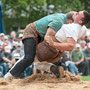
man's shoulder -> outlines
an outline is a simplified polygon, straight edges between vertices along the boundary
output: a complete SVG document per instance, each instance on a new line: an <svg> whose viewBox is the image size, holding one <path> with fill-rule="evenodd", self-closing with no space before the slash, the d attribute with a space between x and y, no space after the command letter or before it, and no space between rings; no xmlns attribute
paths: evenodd
<svg viewBox="0 0 90 90"><path fill-rule="evenodd" d="M64 24L64 29L66 27L70 30L79 30L77 29L81 30L82 28L83 27L79 24L71 23L69 24Z"/></svg>

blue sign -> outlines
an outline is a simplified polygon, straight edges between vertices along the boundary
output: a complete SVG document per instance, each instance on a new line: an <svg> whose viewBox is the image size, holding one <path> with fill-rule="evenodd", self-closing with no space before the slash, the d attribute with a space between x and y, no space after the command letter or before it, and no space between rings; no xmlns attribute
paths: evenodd
<svg viewBox="0 0 90 90"><path fill-rule="evenodd" d="M0 33L5 33L3 22L2 17L2 3L0 1Z"/></svg>

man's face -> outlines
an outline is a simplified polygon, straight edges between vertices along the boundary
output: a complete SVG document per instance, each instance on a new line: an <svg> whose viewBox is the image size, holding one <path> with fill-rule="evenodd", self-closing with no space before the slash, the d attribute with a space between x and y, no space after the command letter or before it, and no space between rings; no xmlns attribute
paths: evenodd
<svg viewBox="0 0 90 90"><path fill-rule="evenodd" d="M76 52L79 52L80 51L80 47L77 47L76 50Z"/></svg>
<svg viewBox="0 0 90 90"><path fill-rule="evenodd" d="M75 23L76 22L80 24L82 23L82 20L80 19L84 18L84 14L83 11L79 11L79 12L74 13L73 18Z"/></svg>
<svg viewBox="0 0 90 90"><path fill-rule="evenodd" d="M21 50L21 46L17 46L17 50L20 51Z"/></svg>

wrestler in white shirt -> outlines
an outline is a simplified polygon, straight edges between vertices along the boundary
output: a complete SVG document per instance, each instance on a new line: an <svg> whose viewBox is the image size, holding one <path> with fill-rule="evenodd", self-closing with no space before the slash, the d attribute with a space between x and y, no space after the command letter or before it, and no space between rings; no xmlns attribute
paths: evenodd
<svg viewBox="0 0 90 90"><path fill-rule="evenodd" d="M78 24L73 23L71 24L64 24L60 30L56 33L55 38L60 42L65 42L66 41L68 37L72 37L75 41L76 43L77 41L77 40L82 38L85 37L87 29L86 26L82 26Z"/></svg>
<svg viewBox="0 0 90 90"><path fill-rule="evenodd" d="M51 38L49 36L47 43L48 41L49 45L53 47L58 49L59 50L63 52L64 51L72 51L72 50L76 44L77 40L79 39L83 39L85 37L87 30L86 26L85 25L81 26L80 24L72 23L70 24L64 24L59 31L55 34L55 39L58 41L55 41ZM72 45L73 44L75 45Z"/></svg>

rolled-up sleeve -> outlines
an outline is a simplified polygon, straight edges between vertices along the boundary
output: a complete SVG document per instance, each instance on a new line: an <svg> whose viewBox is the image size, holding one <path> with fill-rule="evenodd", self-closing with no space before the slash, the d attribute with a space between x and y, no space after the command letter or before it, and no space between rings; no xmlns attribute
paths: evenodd
<svg viewBox="0 0 90 90"><path fill-rule="evenodd" d="M48 24L48 28L49 27L53 28L56 32L60 29L63 24L63 22L58 20L54 20Z"/></svg>

